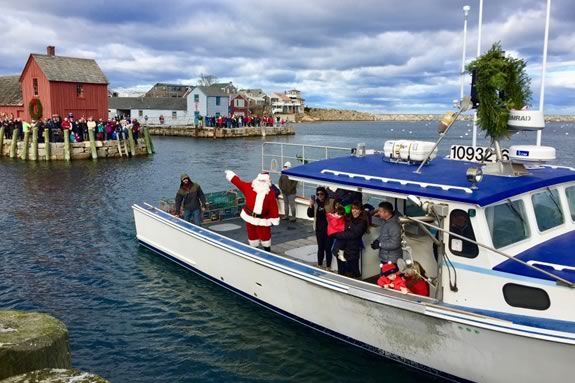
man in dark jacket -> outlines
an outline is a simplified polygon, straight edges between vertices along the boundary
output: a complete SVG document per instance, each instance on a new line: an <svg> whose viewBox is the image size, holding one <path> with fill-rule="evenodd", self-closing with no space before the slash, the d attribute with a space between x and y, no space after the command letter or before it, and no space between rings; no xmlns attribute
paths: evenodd
<svg viewBox="0 0 575 383"><path fill-rule="evenodd" d="M403 251L401 245L401 226L399 220L399 214L395 212L392 204L384 201L379 204L377 214L382 220L380 227L380 236L371 245L372 249L379 249L379 258L382 263L387 263L389 262L396 263L398 259L403 257Z"/></svg>
<svg viewBox="0 0 575 383"><path fill-rule="evenodd" d="M289 220L290 210L292 218L290 219L291 223L296 221L296 202L295 204L296 191L298 182L290 180L288 176L284 174L282 174L279 179L279 188L282 194L284 207L284 218L282 219ZM285 170L291 168L291 164L289 161L284 163L283 169Z"/></svg>
<svg viewBox="0 0 575 383"><path fill-rule="evenodd" d="M199 184L192 182L190 178L186 173L181 176L181 184L175 198L175 215L180 216L185 220L199 226L201 225L201 214L207 205L205 196Z"/></svg>

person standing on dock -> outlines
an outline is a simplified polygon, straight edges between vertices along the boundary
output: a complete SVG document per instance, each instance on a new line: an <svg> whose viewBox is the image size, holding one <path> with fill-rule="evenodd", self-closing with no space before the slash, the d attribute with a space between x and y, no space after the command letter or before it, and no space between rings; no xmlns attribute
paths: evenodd
<svg viewBox="0 0 575 383"><path fill-rule="evenodd" d="M288 176L284 174L282 174L279 179L279 188L281 191L283 197L284 213L284 218L282 219L288 220L291 211L292 218L290 220L292 222L296 222L296 204L295 199L296 195L296 191L298 183L297 181L290 180ZM285 171L291 167L291 163L288 161L284 163L283 168Z"/></svg>
<svg viewBox="0 0 575 383"><path fill-rule="evenodd" d="M187 174L183 174L180 178L181 180L180 187L175 198L175 215L180 216L185 220L194 224L194 225L201 226L201 215L207 204L205 196L199 184L193 182Z"/></svg>
<svg viewBox="0 0 575 383"><path fill-rule="evenodd" d="M249 245L255 247L262 246L266 251L271 252L271 225L278 225L280 221L276 197L271 188L271 182L269 173L265 172L260 173L252 182L248 182L241 180L232 170L225 170L226 178L242 192L245 198L245 204L239 216L246 222L246 227Z"/></svg>

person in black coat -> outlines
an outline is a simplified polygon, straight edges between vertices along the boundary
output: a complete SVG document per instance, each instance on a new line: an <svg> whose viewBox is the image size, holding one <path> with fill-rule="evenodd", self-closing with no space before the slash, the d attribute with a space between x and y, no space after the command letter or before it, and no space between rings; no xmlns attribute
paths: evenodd
<svg viewBox="0 0 575 383"><path fill-rule="evenodd" d="M346 221L346 226L344 231L333 235L334 238L344 240L347 242L344 251L345 262L343 262L338 259L338 273L355 278L359 278L361 275L359 268L360 255L363 248L364 248L362 238L368 229L368 220L367 215L359 202L353 202L350 215Z"/></svg>
<svg viewBox="0 0 575 383"><path fill-rule="evenodd" d="M314 219L313 226L316 236L318 246L317 257L317 263L318 267L324 268L323 263L325 255L326 264L325 268L330 269L332 260L332 254L331 250L332 244L331 238L327 234L327 226L328 226L326 214L333 211L333 200L328 197L327 190L321 186L316 189L316 193L310 200L310 204L307 210L307 216Z"/></svg>

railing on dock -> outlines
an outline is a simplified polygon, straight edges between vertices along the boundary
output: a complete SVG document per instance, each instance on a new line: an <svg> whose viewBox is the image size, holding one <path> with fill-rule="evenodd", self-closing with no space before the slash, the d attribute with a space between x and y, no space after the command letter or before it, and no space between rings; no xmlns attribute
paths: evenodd
<svg viewBox="0 0 575 383"><path fill-rule="evenodd" d="M262 171L266 171L272 174L280 174L284 163L288 161L291 163L292 167L317 161L352 154L352 148L299 144L275 142L265 142L262 146L262 154L261 163ZM315 192L316 185L312 185L300 182L298 186L298 195L306 196Z"/></svg>

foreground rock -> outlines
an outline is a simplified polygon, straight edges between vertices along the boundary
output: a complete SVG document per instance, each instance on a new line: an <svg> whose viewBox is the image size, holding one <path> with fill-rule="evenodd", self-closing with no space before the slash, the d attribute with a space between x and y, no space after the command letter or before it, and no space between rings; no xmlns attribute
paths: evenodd
<svg viewBox="0 0 575 383"><path fill-rule="evenodd" d="M9 311L0 311L0 379L35 370L46 368L71 368L71 358L68 341L68 332L64 323L46 314L29 312Z"/></svg>
<svg viewBox="0 0 575 383"><path fill-rule="evenodd" d="M108 383L108 381L96 375L73 369L42 369L11 377L0 381L0 383Z"/></svg>

